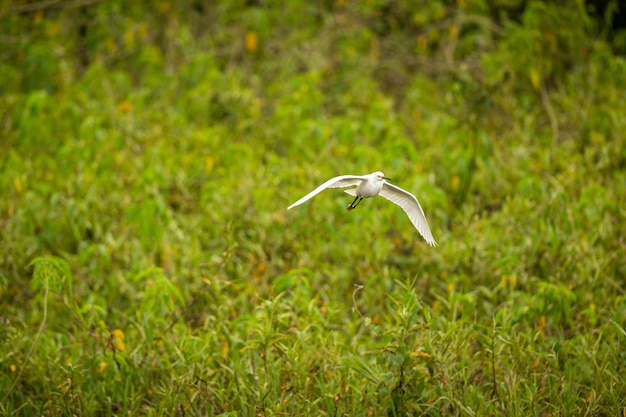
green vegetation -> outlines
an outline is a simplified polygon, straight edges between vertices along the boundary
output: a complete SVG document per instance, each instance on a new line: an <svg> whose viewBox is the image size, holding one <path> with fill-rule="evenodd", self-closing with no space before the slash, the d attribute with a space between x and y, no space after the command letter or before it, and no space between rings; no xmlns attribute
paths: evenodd
<svg viewBox="0 0 626 417"><path fill-rule="evenodd" d="M560 2L463 0L402 2L390 1L113 1L0 2L0 415L350 416L570 416L623 416L626 412L626 138L626 33L609 29L616 2L598 14L582 1ZM332 189L289 213L285 207L332 175L380 170L419 197L440 247L428 247L399 208L381 199L366 200L353 212L344 211L351 197Z"/></svg>

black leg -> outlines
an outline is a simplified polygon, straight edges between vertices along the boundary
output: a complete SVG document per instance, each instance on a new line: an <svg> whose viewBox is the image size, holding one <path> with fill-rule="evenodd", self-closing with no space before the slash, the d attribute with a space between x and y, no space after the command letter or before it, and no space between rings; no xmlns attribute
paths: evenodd
<svg viewBox="0 0 626 417"><path fill-rule="evenodd" d="M354 200L351 204L348 205L347 210L349 211L355 208L357 206L354 204L356 201L358 206L358 204L357 199L358 201L360 197L356 196Z"/></svg>
<svg viewBox="0 0 626 417"><path fill-rule="evenodd" d="M352 203L348 205L347 210L349 211L355 208L363 199L357 195ZM355 203L356 201L356 205Z"/></svg>

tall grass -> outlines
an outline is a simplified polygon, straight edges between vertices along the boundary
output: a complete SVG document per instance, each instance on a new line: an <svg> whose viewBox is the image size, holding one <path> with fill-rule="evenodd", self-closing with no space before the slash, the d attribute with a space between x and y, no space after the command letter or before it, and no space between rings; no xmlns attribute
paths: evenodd
<svg viewBox="0 0 626 417"><path fill-rule="evenodd" d="M414 10L396 3L315 5L297 1L263 7L224 3L202 11L167 2L151 7L140 2L122 12L120 1L88 6L87 64L80 60L76 34L68 29L79 11L72 9L25 14L12 7L0 21L7 34L1 65L0 255L0 413L8 415L347 415L351 416L454 415L622 415L626 409L626 277L623 193L625 188L626 68L585 12L537 2L512 19L490 17L482 2L451 7L431 1ZM419 197L440 247L426 246L400 208L379 199L366 200L350 213L344 211L350 197L329 189L305 205L287 212L288 205L332 175L380 170Z"/></svg>

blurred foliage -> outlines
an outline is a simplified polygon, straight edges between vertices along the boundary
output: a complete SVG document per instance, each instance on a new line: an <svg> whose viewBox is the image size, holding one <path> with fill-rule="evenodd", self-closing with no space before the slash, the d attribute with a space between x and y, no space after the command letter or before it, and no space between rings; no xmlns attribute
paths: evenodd
<svg viewBox="0 0 626 417"><path fill-rule="evenodd" d="M31 2L0 0L0 345L0 413L8 415L287 415L622 415L626 409L626 250L623 194L626 187L626 36L618 1L443 0L407 2L387 0L309 2L302 0L155 1L77 0ZM420 199L440 247L425 246L400 209L379 199L367 200L349 214L344 210L348 197L331 190L289 213L285 207L325 179L343 173L361 174L380 169Z"/></svg>

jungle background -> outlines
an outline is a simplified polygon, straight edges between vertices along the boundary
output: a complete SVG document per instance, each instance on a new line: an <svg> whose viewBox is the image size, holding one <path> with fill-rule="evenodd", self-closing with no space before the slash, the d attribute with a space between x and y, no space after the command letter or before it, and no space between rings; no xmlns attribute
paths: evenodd
<svg viewBox="0 0 626 417"><path fill-rule="evenodd" d="M35 2L2 0L0 6L0 409L2 415L343 416L482 416L626 416L626 229L624 202L626 186L626 5L616 1L433 0L219 1L44 0ZM331 176L380 170L419 198L439 247L426 246L401 209L380 198L366 200L348 214L349 195L330 189L296 210L285 208Z"/></svg>

